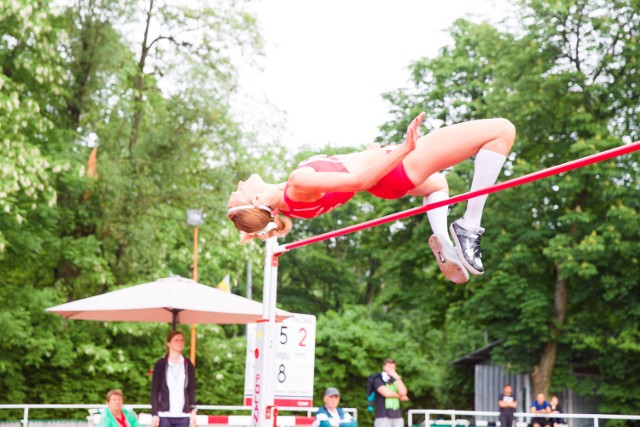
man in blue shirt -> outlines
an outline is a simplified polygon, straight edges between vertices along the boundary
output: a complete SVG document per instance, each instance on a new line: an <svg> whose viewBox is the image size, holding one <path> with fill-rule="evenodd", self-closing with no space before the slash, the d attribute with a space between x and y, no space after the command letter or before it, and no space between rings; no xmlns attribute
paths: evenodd
<svg viewBox="0 0 640 427"><path fill-rule="evenodd" d="M551 407L549 403L545 399L544 393L538 393L535 401L533 401L530 412L533 413L542 413L547 414L551 412ZM544 427L548 423L546 418L537 418L532 418L532 427Z"/></svg>

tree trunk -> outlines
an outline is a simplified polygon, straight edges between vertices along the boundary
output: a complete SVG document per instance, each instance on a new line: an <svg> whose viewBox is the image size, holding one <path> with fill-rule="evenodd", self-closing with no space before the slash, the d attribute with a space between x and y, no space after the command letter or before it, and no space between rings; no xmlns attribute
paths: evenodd
<svg viewBox="0 0 640 427"><path fill-rule="evenodd" d="M546 344L539 361L534 367L531 377L534 395L540 393L548 394L548 391L551 384L551 380L557 357L558 342L560 334L566 318L568 294L568 279L561 279L561 267L556 264L556 281L554 302L555 312L553 322L549 325L550 331L550 339Z"/></svg>
<svg viewBox="0 0 640 427"><path fill-rule="evenodd" d="M131 133L129 140L129 153L133 158L132 153L133 147L137 142L142 121L143 111L144 74L146 59L150 49L150 45L148 41L150 25L151 20L153 16L154 0L150 0L147 12L143 40L141 44L141 55L138 64L137 73L134 80L134 109Z"/></svg>
<svg viewBox="0 0 640 427"><path fill-rule="evenodd" d="M369 271L367 275L365 291L362 300L363 304L370 306L373 302L375 296L380 286L380 282L378 279L374 279L377 270L380 264L380 262L374 259L369 258L368 263Z"/></svg>
<svg viewBox="0 0 640 427"><path fill-rule="evenodd" d="M80 49L74 54L78 60L78 66L75 75L75 83L73 87L73 95L68 101L68 106L72 129L77 129L80 123L80 119L81 115L84 111L84 102L88 95L88 89L89 81L94 69L96 52L96 47L99 45L102 26L94 15L89 14L82 23L82 29L80 33L81 40Z"/></svg>

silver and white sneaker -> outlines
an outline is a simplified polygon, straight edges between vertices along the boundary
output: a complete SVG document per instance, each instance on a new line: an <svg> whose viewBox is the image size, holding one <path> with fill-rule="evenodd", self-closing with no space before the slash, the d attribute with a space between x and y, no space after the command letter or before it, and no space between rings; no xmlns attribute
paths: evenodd
<svg viewBox="0 0 640 427"><path fill-rule="evenodd" d="M461 220L457 220L450 225L450 231L456 246L456 250L460 260L469 272L475 275L482 275L484 270L481 258L482 258L480 243L481 237L485 230L481 227L474 227L470 229L464 227L460 224Z"/></svg>
<svg viewBox="0 0 640 427"><path fill-rule="evenodd" d="M429 245L437 261L440 270L447 279L457 284L462 284L468 282L469 278L469 274L461 262L454 248L445 237L433 234L429 239Z"/></svg>

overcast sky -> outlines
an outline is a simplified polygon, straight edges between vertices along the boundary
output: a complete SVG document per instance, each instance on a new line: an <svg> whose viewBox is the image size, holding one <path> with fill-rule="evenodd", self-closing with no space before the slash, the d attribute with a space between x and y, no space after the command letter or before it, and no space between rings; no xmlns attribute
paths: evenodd
<svg viewBox="0 0 640 427"><path fill-rule="evenodd" d="M437 55L439 49L451 42L445 30L459 17L495 22L506 15L507 2L503 0L271 0L259 0L254 6L265 43L266 57L261 60L262 70L244 70L240 73L241 94L237 108L248 129L262 128L267 122L280 124L280 141L288 146L310 145L316 147L329 143L340 146L360 146L373 140L377 134L377 127L386 121L388 105L381 99L381 94L407 85L409 75L407 67L414 60Z"/></svg>

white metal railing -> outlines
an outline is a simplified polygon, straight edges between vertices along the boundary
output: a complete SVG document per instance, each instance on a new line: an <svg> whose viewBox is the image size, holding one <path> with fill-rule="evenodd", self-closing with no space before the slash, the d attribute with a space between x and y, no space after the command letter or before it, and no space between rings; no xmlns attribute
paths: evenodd
<svg viewBox="0 0 640 427"><path fill-rule="evenodd" d="M593 419L593 427L599 427L599 420L613 419L624 420L640 420L640 415L626 415L604 414L576 414L562 413L558 414L517 412L513 415L518 419L531 418L552 418L575 419ZM479 411L445 410L430 410L413 409L408 411L408 427L413 427L413 417L416 415L423 415L426 422L433 415L442 416L440 415L448 416L451 420L446 423L451 425L456 427L456 416L486 416L499 417L499 411Z"/></svg>
<svg viewBox="0 0 640 427"><path fill-rule="evenodd" d="M17 409L23 411L23 417L20 421L23 427L28 427L29 421L29 411L35 409L86 409L90 417L101 409L106 407L106 404L11 404L0 404L0 410L5 409ZM249 406L217 405L197 405L198 410L215 411L251 411L253 407ZM305 412L307 417L311 417L317 411L318 407L307 407L303 408L297 407L278 407L278 412ZM151 405L147 404L126 404L125 407L135 410L146 409L151 409ZM357 419L357 408L343 408L345 412L351 413L355 421ZM207 424L206 422L200 423L197 424ZM0 411L0 418L2 417Z"/></svg>

